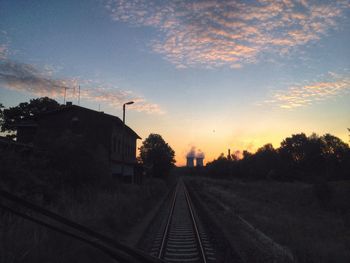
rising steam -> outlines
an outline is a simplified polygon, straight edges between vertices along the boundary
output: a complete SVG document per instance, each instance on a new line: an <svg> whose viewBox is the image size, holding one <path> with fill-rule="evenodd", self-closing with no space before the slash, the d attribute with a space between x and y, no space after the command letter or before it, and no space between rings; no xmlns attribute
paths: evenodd
<svg viewBox="0 0 350 263"><path fill-rule="evenodd" d="M190 150L186 155L187 158L200 158L204 159L205 157L205 155L203 151L199 149L197 151L195 146L192 146Z"/></svg>

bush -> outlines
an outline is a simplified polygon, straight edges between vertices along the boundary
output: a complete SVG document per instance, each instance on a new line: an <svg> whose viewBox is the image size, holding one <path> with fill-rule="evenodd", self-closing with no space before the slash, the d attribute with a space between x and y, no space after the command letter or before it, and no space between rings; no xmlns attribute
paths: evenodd
<svg viewBox="0 0 350 263"><path fill-rule="evenodd" d="M313 192L315 196L319 202L322 207L328 207L330 203L332 196L332 190L330 186L326 181L321 181L323 182L315 183L313 186Z"/></svg>

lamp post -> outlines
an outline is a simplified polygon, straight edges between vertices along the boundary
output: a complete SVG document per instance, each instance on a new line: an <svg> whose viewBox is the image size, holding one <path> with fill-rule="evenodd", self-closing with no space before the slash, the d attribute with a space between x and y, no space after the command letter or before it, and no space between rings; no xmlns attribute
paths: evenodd
<svg viewBox="0 0 350 263"><path fill-rule="evenodd" d="M130 101L123 104L123 123L125 127L125 113L126 105L129 105L134 104L134 101Z"/></svg>
<svg viewBox="0 0 350 263"><path fill-rule="evenodd" d="M134 103L133 101L130 101L123 104L123 119L122 136L122 168L121 166L122 179L124 179L124 171L125 153L125 113L126 105L130 105ZM133 176L132 178L132 184L133 182Z"/></svg>

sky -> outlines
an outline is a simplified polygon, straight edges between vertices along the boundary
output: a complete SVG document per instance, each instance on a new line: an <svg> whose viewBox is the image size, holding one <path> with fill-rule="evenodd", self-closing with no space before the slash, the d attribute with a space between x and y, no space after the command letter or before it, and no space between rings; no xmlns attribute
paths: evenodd
<svg viewBox="0 0 350 263"><path fill-rule="evenodd" d="M126 123L144 139L151 133L159 133L176 152L177 165L185 165L186 153L192 149L205 154L205 162L211 161L222 153L248 150L253 152L268 142L277 147L283 139L293 134L303 132L309 135L314 132L320 135L330 133L347 142L350 120L350 0L333 1L285 0L232 1L188 0L87 0L81 1L57 0L0 0L0 102L6 107L16 106L21 102L37 97L48 96L63 104L65 87L67 87L66 100L78 104L78 86L81 86L80 105L92 109L122 117L122 103L133 100L135 104L127 106Z"/></svg>

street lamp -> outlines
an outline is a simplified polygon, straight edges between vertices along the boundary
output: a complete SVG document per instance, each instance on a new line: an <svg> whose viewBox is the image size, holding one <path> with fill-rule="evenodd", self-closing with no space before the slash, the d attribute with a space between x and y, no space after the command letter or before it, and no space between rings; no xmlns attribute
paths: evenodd
<svg viewBox="0 0 350 263"><path fill-rule="evenodd" d="M125 127L125 111L126 105L129 105L134 104L134 101L130 101L123 104L123 123Z"/></svg>
<svg viewBox="0 0 350 263"><path fill-rule="evenodd" d="M130 105L134 103L133 101L130 101L123 104L123 119L122 136L122 168L121 166L122 179L124 179L124 171L125 153L125 113L126 105ZM132 176L132 184L133 182L133 177L135 176Z"/></svg>

